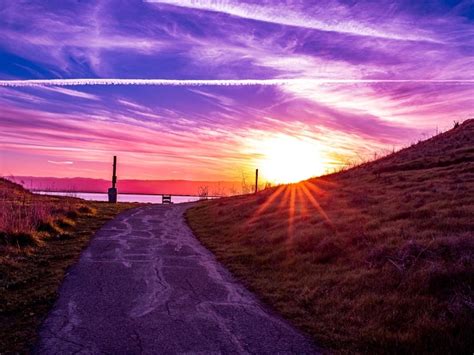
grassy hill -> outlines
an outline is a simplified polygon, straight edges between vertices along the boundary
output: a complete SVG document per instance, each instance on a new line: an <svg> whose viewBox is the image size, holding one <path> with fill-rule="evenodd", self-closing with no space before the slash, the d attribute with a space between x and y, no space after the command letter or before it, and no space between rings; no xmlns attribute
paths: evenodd
<svg viewBox="0 0 474 355"><path fill-rule="evenodd" d="M137 205L131 204L111 204L85 201L73 198L35 195L15 183L0 178L0 354L9 353L27 353L36 338L36 329L56 299L56 291L64 276L66 269L74 263L94 232L120 212Z"/></svg>
<svg viewBox="0 0 474 355"><path fill-rule="evenodd" d="M474 120L468 120L458 127L379 160L336 174L266 190L256 194L204 202L187 211L188 223L201 241L241 280L271 306L313 336L318 343L335 352L404 352L471 353L474 349L474 171Z"/></svg>

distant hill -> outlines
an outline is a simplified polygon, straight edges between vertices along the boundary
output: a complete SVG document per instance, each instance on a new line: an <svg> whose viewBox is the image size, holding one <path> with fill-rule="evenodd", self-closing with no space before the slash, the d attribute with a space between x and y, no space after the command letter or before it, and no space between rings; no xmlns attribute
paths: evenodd
<svg viewBox="0 0 474 355"><path fill-rule="evenodd" d="M474 120L467 120L458 127L383 158L349 170L295 184L267 189L257 194L203 202L187 211L187 220L199 239L243 282L282 314L315 337L317 342L335 352L348 353L471 353L474 348L474 209Z"/></svg>
<svg viewBox="0 0 474 355"><path fill-rule="evenodd" d="M176 180L119 180L117 186L120 193L153 194L197 195L203 187L208 187L208 195L232 195L240 192L241 188L239 182L221 181L198 181ZM86 192L106 192L112 182L101 179L79 178L30 177L32 176L17 176L7 178L31 190L42 191L63 191Z"/></svg>

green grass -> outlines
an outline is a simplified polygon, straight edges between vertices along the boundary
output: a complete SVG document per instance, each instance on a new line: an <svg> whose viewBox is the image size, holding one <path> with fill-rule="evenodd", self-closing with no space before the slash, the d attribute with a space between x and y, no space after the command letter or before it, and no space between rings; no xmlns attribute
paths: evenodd
<svg viewBox="0 0 474 355"><path fill-rule="evenodd" d="M246 285L262 299L329 350L340 353L368 352L375 353L471 353L474 349L474 234L474 120L460 127L385 158L347 171L302 183L269 189L257 194L203 202L187 211L187 221L202 243Z"/></svg>
<svg viewBox="0 0 474 355"><path fill-rule="evenodd" d="M123 211L137 206L137 204L112 204L96 202L88 202L76 199L65 199L32 195L27 191L0 180L0 187L3 187L3 206L8 205L7 211L13 216L27 218L30 223L15 223L17 230L0 230L0 353L28 353L36 339L38 327L52 306L57 297L57 290L68 268L77 261L81 252L88 243L92 235L105 223ZM45 204L50 205L42 219L31 219L32 211L45 209ZM29 202L13 206L12 201L20 202L23 198ZM5 222L4 226L11 226Z"/></svg>

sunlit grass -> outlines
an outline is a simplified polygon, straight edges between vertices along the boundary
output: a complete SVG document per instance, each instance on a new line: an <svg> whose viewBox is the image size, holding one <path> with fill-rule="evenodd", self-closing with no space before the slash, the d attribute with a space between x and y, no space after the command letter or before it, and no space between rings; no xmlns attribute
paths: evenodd
<svg viewBox="0 0 474 355"><path fill-rule="evenodd" d="M384 159L338 174L301 183L275 187L256 194L205 202L188 211L187 218L189 224L199 238L239 279L282 314L315 337L317 342L337 352L412 352L461 353L473 349L474 322L472 286L474 282L473 258L474 202L474 120L469 126L450 132Z"/></svg>

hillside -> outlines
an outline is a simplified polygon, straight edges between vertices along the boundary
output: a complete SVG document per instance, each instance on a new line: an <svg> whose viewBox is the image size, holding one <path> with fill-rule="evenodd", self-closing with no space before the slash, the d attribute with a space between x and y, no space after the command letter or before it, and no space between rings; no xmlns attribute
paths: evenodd
<svg viewBox="0 0 474 355"><path fill-rule="evenodd" d="M58 197L38 195L32 193L20 185L0 177L0 247L8 249L12 247L30 247L39 246L51 238L55 238L59 236L65 237L70 229L74 226L74 219L81 215L87 215L93 212L86 202L79 199L67 197Z"/></svg>
<svg viewBox="0 0 474 355"><path fill-rule="evenodd" d="M336 352L400 352L469 353L473 351L474 314L474 120L468 120L458 127L384 158L347 171L295 184L268 189L257 194L203 202L187 212L187 221L200 240L240 279L275 309L312 335L317 342Z"/></svg>
<svg viewBox="0 0 474 355"><path fill-rule="evenodd" d="M362 165L347 172L352 176L369 172L377 173L413 170L418 170L449 167L464 168L463 164L470 167L474 159L474 119L470 119L465 121L462 125L405 149L373 162Z"/></svg>

